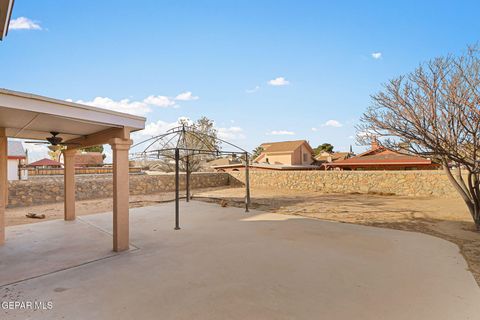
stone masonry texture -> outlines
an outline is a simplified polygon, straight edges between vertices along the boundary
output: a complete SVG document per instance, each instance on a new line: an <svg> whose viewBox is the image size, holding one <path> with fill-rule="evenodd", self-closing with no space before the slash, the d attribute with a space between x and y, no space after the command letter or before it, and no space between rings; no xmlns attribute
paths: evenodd
<svg viewBox="0 0 480 320"><path fill-rule="evenodd" d="M63 176L50 176L46 177L36 177L32 178L27 181L13 181L9 182L9 207L18 207L59 202L63 201L64 191ZM76 176L76 199L81 200L98 199L112 197L113 184L111 175L91 175L87 176ZM163 174L161 175L130 175L130 194L135 195L150 194L174 191L175 185L175 178L174 174ZM229 186L229 175L226 173L191 173L191 189L224 186ZM185 174L180 174L180 189L185 189Z"/></svg>
<svg viewBox="0 0 480 320"><path fill-rule="evenodd" d="M443 171L429 171L425 170L413 171L292 171L282 171L266 170L258 171L252 170L250 173L250 183L252 188L266 188L274 190L318 191L328 193L367 193L386 194L415 197L457 197L458 195L446 176ZM230 183L233 185L243 185L245 180L243 172L229 172L232 178Z"/></svg>
<svg viewBox="0 0 480 320"><path fill-rule="evenodd" d="M459 197L442 171L296 171L259 171L251 170L250 175L251 188L266 188L274 190L316 191L328 193L347 193L384 194L415 197ZM27 181L14 181L9 183L9 207L17 207L58 202L63 201L63 176L50 176L46 177L33 177ZM112 175L89 175L76 177L76 200L98 199L112 197ZM130 195L151 194L174 191L174 174L163 174L161 175L130 175ZM224 173L191 173L191 188L244 186L244 171ZM185 189L185 175L181 173L180 182L180 189Z"/></svg>

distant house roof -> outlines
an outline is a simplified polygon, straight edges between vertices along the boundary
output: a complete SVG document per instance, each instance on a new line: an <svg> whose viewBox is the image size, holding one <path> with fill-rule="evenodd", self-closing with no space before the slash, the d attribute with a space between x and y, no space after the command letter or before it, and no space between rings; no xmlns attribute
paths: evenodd
<svg viewBox="0 0 480 320"><path fill-rule="evenodd" d="M325 153L327 154L322 153L316 156L315 159L316 160L320 162L328 162L330 158L333 163L334 161L347 159L348 158L352 155L350 152L334 152L332 153Z"/></svg>
<svg viewBox="0 0 480 320"><path fill-rule="evenodd" d="M215 166L224 165L237 164L241 164L242 162L240 158L235 159L231 159L227 157L221 157L223 158L218 158L207 162L209 166L213 167Z"/></svg>
<svg viewBox="0 0 480 320"><path fill-rule="evenodd" d="M21 141L8 141L8 158L11 159L26 159L26 154Z"/></svg>
<svg viewBox="0 0 480 320"><path fill-rule="evenodd" d="M103 156L101 152L80 152L75 155L75 165L78 166L92 166L99 165L103 164Z"/></svg>
<svg viewBox="0 0 480 320"><path fill-rule="evenodd" d="M45 158L40 160L39 160L32 163L28 164L28 166L33 167L49 167L47 166L54 167L59 167L63 166L63 164L57 161L51 159Z"/></svg>
<svg viewBox="0 0 480 320"><path fill-rule="evenodd" d="M379 146L368 151L351 158L335 161L326 165L330 167L337 167L360 166L364 167L387 166L397 165L401 166L408 165L436 165L431 159L419 157L420 156L402 154L385 148L380 146Z"/></svg>
<svg viewBox="0 0 480 320"><path fill-rule="evenodd" d="M313 150L309 144L306 140L295 140L293 141L272 142L260 144L260 146L264 150L254 160L254 162L260 162L267 154L278 153L294 153L297 149L303 145L313 154Z"/></svg>
<svg viewBox="0 0 480 320"><path fill-rule="evenodd" d="M272 153L273 152L293 152L299 147L304 144L309 148L312 153L314 151L306 140L296 140L294 141L286 141L278 142L264 143L260 146L264 149L264 152Z"/></svg>

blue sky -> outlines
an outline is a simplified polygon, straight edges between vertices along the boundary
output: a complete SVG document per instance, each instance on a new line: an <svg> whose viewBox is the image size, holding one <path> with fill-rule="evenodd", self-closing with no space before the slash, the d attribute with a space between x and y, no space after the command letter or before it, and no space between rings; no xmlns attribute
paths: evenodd
<svg viewBox="0 0 480 320"><path fill-rule="evenodd" d="M181 117L196 119L204 115L214 120L222 136L248 149L266 141L306 139L314 146L326 142L332 143L338 150L347 150L351 143L357 151L362 150L351 137L355 135L354 125L370 102L370 95L381 89L381 83L415 68L419 63L435 56L462 52L468 44L478 43L480 23L478 16L480 3L473 1L283 1L201 1L47 1L19 0L15 3L9 35L0 45L0 59L3 63L0 87L81 102L147 116L148 124L146 135L162 131Z"/></svg>

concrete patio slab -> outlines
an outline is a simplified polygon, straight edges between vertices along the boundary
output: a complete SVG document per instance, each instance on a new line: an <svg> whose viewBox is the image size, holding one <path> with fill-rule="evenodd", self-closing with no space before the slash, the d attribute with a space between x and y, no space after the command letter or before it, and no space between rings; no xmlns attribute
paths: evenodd
<svg viewBox="0 0 480 320"><path fill-rule="evenodd" d="M58 220L32 224L14 226L7 228L7 242L0 250L0 286L39 276L48 273L66 269L96 260L111 256L115 254L111 249L112 236L104 231L79 219L75 221Z"/></svg>
<svg viewBox="0 0 480 320"><path fill-rule="evenodd" d="M44 310L0 310L1 319L47 318L53 319L323 319L477 319L480 312L480 291L457 247L446 241L422 234L321 221L298 217L258 212L245 213L240 208L225 208L211 204L192 202L181 204L181 230L174 231L173 203L131 210L131 241L138 249L116 255L0 288L1 301L29 301L52 302L52 308ZM0 262L6 259L26 261L31 257L30 263L44 268L47 263L21 249L16 252L15 238L11 238L7 247L0 248ZM84 221L76 221L107 232L111 231L111 213L81 217ZM40 223L29 226L39 239L46 239L50 229ZM110 250L111 236L106 242L96 241L94 250ZM69 255L69 248L51 252L45 251L43 257ZM82 242L78 235L71 234L72 239ZM7 235L11 237L11 227Z"/></svg>

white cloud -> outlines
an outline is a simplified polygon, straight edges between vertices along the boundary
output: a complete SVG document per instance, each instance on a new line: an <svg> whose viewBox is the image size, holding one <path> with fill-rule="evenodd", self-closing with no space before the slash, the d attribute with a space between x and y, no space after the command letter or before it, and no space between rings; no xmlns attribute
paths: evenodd
<svg viewBox="0 0 480 320"><path fill-rule="evenodd" d="M28 18L24 17L19 17L15 19L10 20L9 29L14 30L42 30L42 28L38 23L33 21Z"/></svg>
<svg viewBox="0 0 480 320"><path fill-rule="evenodd" d="M218 136L220 139L227 140L238 140L245 139L246 137L242 128L235 126L230 126L232 127L224 128L218 128Z"/></svg>
<svg viewBox="0 0 480 320"><path fill-rule="evenodd" d="M121 112L142 116L152 111L148 104L142 101L131 101L128 99L124 99L117 101L107 97L97 97L90 101L77 100L77 103L84 104L92 106L111 110Z"/></svg>
<svg viewBox="0 0 480 320"><path fill-rule="evenodd" d="M181 93L176 96L175 99L175 100L182 101L188 101L197 100L200 98L197 96L193 96L192 92L188 91Z"/></svg>
<svg viewBox="0 0 480 320"><path fill-rule="evenodd" d="M313 128L310 129L315 132L318 131L318 128L313 127Z"/></svg>
<svg viewBox="0 0 480 320"><path fill-rule="evenodd" d="M173 122L169 123L161 120L157 120L159 121L147 123L144 130L138 132L139 135L146 136L151 136L151 137L160 135L173 128L179 126L178 121Z"/></svg>
<svg viewBox="0 0 480 320"><path fill-rule="evenodd" d="M157 96L151 95L149 96L143 100L144 103L161 107L168 107L173 106L175 105L175 101L168 97L159 95Z"/></svg>
<svg viewBox="0 0 480 320"><path fill-rule="evenodd" d="M343 126L343 124L336 120L329 120L327 121L321 126L334 127L338 128Z"/></svg>
<svg viewBox="0 0 480 320"><path fill-rule="evenodd" d="M294 135L295 133L295 132L284 130L273 130L266 134L269 135Z"/></svg>
<svg viewBox="0 0 480 320"><path fill-rule="evenodd" d="M49 158L47 144L32 144L28 143L28 144L23 142L24 149L25 148L28 152L28 160L30 163L36 161L40 160L44 158Z"/></svg>
<svg viewBox="0 0 480 320"><path fill-rule="evenodd" d="M289 85L290 82L283 77L278 77L274 79L268 81L268 84L274 86L284 86Z"/></svg>
<svg viewBox="0 0 480 320"><path fill-rule="evenodd" d="M371 52L371 57L376 60L381 59L382 57L382 53L380 52L373 52L372 54Z"/></svg>
<svg viewBox="0 0 480 320"><path fill-rule="evenodd" d="M247 88L246 93L253 93L257 92L260 88L260 86L256 85L258 86L256 86L252 89L248 89Z"/></svg>

